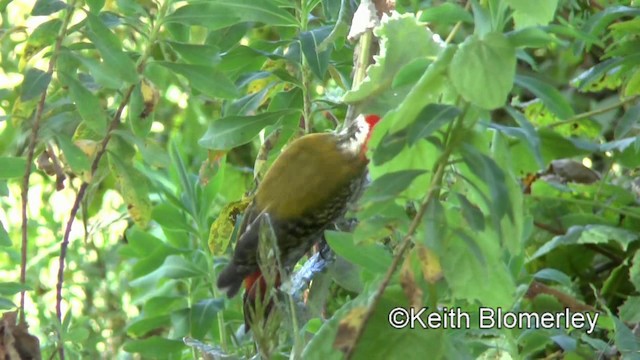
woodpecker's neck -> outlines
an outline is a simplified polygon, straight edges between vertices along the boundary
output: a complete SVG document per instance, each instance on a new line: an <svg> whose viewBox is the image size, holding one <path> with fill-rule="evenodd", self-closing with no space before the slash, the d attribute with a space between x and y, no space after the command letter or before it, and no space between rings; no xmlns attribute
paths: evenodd
<svg viewBox="0 0 640 360"><path fill-rule="evenodd" d="M337 134L339 138L338 145L342 150L354 156L364 158L367 150L367 145L374 127L380 119L377 115L361 115L356 118L352 124Z"/></svg>

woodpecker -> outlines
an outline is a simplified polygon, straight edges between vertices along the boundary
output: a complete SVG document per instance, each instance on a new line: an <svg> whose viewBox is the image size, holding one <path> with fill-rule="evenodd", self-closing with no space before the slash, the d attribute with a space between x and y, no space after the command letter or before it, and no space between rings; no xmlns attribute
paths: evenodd
<svg viewBox="0 0 640 360"><path fill-rule="evenodd" d="M359 115L352 124L339 132L309 134L301 137L287 146L266 173L245 213L238 232L239 236L232 259L219 275L216 286L230 298L236 295L244 280L245 290L245 313L248 299L255 298L256 286L260 286L262 297L266 286L258 264L258 251L259 231L262 215L267 214L275 235L282 266L285 271L290 271L304 254L308 252L326 228L346 212L348 204L356 200L366 176L367 159L365 155L371 131L380 119L377 115Z"/></svg>

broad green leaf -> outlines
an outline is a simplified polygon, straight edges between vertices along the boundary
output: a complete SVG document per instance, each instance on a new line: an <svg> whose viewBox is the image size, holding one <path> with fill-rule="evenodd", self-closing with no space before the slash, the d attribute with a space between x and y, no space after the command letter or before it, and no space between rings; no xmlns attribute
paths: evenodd
<svg viewBox="0 0 640 360"><path fill-rule="evenodd" d="M57 0L37 0L32 9L31 15L36 16L50 15L63 9L67 6L63 1Z"/></svg>
<svg viewBox="0 0 640 360"><path fill-rule="evenodd" d="M57 137L58 144L62 150L65 159L71 167L75 174L81 174L82 172L89 171L91 164L86 154L71 141L71 139L67 138L66 135L61 135Z"/></svg>
<svg viewBox="0 0 640 360"><path fill-rule="evenodd" d="M166 314L167 315L153 316L149 317L148 315L139 319L131 321L126 328L126 333L131 336L135 338L141 337L147 334L151 331L157 329L165 327L170 323L170 315Z"/></svg>
<svg viewBox="0 0 640 360"><path fill-rule="evenodd" d="M557 89L546 83L536 78L522 75L517 75L515 81L517 85L528 90L538 97L545 105L550 110L561 119L567 119L574 115L574 112L570 104L567 100Z"/></svg>
<svg viewBox="0 0 640 360"><path fill-rule="evenodd" d="M164 228L170 230L175 230L190 231L191 227L183 215L178 208L169 203L165 202L154 206L151 216L153 220L157 222Z"/></svg>
<svg viewBox="0 0 640 360"><path fill-rule="evenodd" d="M546 31L539 27L528 27L526 28L512 31L505 34L511 45L515 48L543 48L556 41L553 36Z"/></svg>
<svg viewBox="0 0 640 360"><path fill-rule="evenodd" d="M100 53L104 61L105 65L111 68L113 74L118 74L119 79L128 84L132 84L138 81L138 76L134 62L128 55L123 52L123 46L120 39L107 28L99 17L89 12L87 15L88 28L87 35Z"/></svg>
<svg viewBox="0 0 640 360"><path fill-rule="evenodd" d="M404 170L383 175L372 182L363 195L362 202L380 202L395 198L403 191L408 188L417 177L425 173L425 170Z"/></svg>
<svg viewBox="0 0 640 360"><path fill-rule="evenodd" d="M624 359L636 360L640 359L640 341L638 341L638 337L634 333L627 325L615 316L611 315L614 321L615 327L615 339L614 343L617 349L620 353Z"/></svg>
<svg viewBox="0 0 640 360"><path fill-rule="evenodd" d="M102 86L109 89L118 89L123 86L120 72L116 69L96 59L87 57L74 53L73 56L89 70L89 72L96 82Z"/></svg>
<svg viewBox="0 0 640 360"><path fill-rule="evenodd" d="M540 270L533 275L534 279L553 281L568 288L571 288L572 282L570 277L564 273L558 270L549 268L545 268Z"/></svg>
<svg viewBox="0 0 640 360"><path fill-rule="evenodd" d="M191 335L197 338L202 338L211 328L216 321L216 314L220 311L224 309L224 299L205 299L207 300L202 300L195 304L190 310Z"/></svg>
<svg viewBox="0 0 640 360"><path fill-rule="evenodd" d="M536 1L522 0L505 0L514 10L514 19L517 29L522 29L531 26L542 25L546 25L553 20L557 5L558 5L558 0L540 0Z"/></svg>
<svg viewBox="0 0 640 360"><path fill-rule="evenodd" d="M37 97L41 95L47 88L50 82L51 78L51 73L48 73L35 68L32 68L27 71L22 84L21 95L21 101L27 101Z"/></svg>
<svg viewBox="0 0 640 360"><path fill-rule="evenodd" d="M221 60L220 50L217 46L185 43L171 41L167 41L167 43L182 59L191 64L210 66L218 64Z"/></svg>
<svg viewBox="0 0 640 360"><path fill-rule="evenodd" d="M555 236L552 240L546 243L537 250L531 257L531 259L538 258L550 252L559 246L579 244L605 244L612 240L618 243L625 251L630 244L638 239L640 235L631 231L625 229L604 225L588 225L584 226L571 226L564 235Z"/></svg>
<svg viewBox="0 0 640 360"><path fill-rule="evenodd" d="M266 1L240 0L215 0L213 1L192 1L177 9L171 14L165 18L165 22L177 22L183 24L204 26L211 30L222 29L241 22L258 22L275 26L297 26L297 21L289 12L276 6L272 2Z"/></svg>
<svg viewBox="0 0 640 360"><path fill-rule="evenodd" d="M25 55L30 56L47 46L51 46L55 41L60 29L62 22L60 19L52 19L41 24L32 32L27 41L25 51Z"/></svg>
<svg viewBox="0 0 640 360"><path fill-rule="evenodd" d="M267 126L274 125L284 117L298 111L290 109L274 112L264 113L253 116L233 116L227 117L213 121L205 133L198 142L199 145L210 150L227 150L247 143L256 137L259 132Z"/></svg>
<svg viewBox="0 0 640 360"><path fill-rule="evenodd" d="M178 255L170 255L165 260L162 266L157 270L162 278L176 279L180 279L198 277L206 276L206 273L194 263L187 260L183 257Z"/></svg>
<svg viewBox="0 0 640 360"><path fill-rule="evenodd" d="M376 147L372 158L375 165L381 165L392 159L404 149L407 143L408 131L409 130L405 129L392 134L386 133Z"/></svg>
<svg viewBox="0 0 640 360"><path fill-rule="evenodd" d="M107 127L107 117L97 96L92 93L81 83L73 77L60 71L58 74L64 84L68 86L72 99L76 105L78 111L87 127L99 135L103 137L106 133Z"/></svg>
<svg viewBox="0 0 640 360"><path fill-rule="evenodd" d="M187 346L180 340L173 340L157 336L154 336L143 339L137 340L131 340L125 343L122 349L130 353L140 353L143 357L154 358L167 358L172 355L177 356Z"/></svg>
<svg viewBox="0 0 640 360"><path fill-rule="evenodd" d="M4 225L0 220L0 246L3 247L8 247L12 245L11 239L9 237L7 231L4 226Z"/></svg>
<svg viewBox="0 0 640 360"><path fill-rule="evenodd" d="M632 128L640 123L638 120L640 119L640 104L636 104L636 105L626 110L624 114L619 120L615 128L614 133L616 139L620 139L627 135Z"/></svg>
<svg viewBox="0 0 640 360"><path fill-rule="evenodd" d="M461 112L458 108L450 105L438 104L429 104L419 113L408 134L409 145L415 144L419 139L427 137L447 123L459 116Z"/></svg>
<svg viewBox="0 0 640 360"><path fill-rule="evenodd" d="M632 297L628 297L622 306L619 307L618 312L621 321L628 323L640 323L640 311L637 310L640 309L640 296L634 296Z"/></svg>
<svg viewBox="0 0 640 360"><path fill-rule="evenodd" d="M142 228L146 228L150 220L152 211L149 197L148 180L142 173L130 164L120 159L115 154L109 154L109 164L115 175L120 194L127 205L127 211L136 224Z"/></svg>
<svg viewBox="0 0 640 360"><path fill-rule="evenodd" d="M515 72L516 60L515 49L503 34L492 32L481 38L476 35L468 37L460 46L453 58L449 67L449 76L457 91L468 101L484 109L491 110L505 105L507 96L512 89Z"/></svg>
<svg viewBox="0 0 640 360"><path fill-rule="evenodd" d="M461 208L463 217L466 221L469 226L475 231L483 231L485 227L485 222L484 215L478 206L477 206L467 199L463 194L457 193L457 198Z"/></svg>
<svg viewBox="0 0 640 360"><path fill-rule="evenodd" d="M9 296L14 295L22 291L28 291L32 289L29 286L21 284L22 283L12 282L0 282L0 295Z"/></svg>
<svg viewBox="0 0 640 360"><path fill-rule="evenodd" d="M506 110L517 123L522 131L522 136L517 132L510 133L505 131L508 135L514 135L524 140L530 148L540 168L544 168L544 163L541 150L541 142L538 134L533 126L523 114L510 106L506 106ZM501 126L499 129L503 129Z"/></svg>
<svg viewBox="0 0 640 360"><path fill-rule="evenodd" d="M160 65L172 71L185 77L193 88L212 98L233 98L238 96L238 91L232 81L222 72L211 66L185 64L165 62L155 62L154 64Z"/></svg>
<svg viewBox="0 0 640 360"><path fill-rule="evenodd" d="M2 297L0 297L0 310L8 310L15 309L17 306L9 299Z"/></svg>
<svg viewBox="0 0 640 360"><path fill-rule="evenodd" d="M332 51L333 46L330 46L325 50L319 53L317 51L318 45L328 36L332 29L332 26L325 26L301 33L300 36L301 49L306 59L309 66L314 74L318 79L323 80L328 66Z"/></svg>
<svg viewBox="0 0 640 360"><path fill-rule="evenodd" d="M501 219L504 215L508 215L511 219L513 216L509 194L505 181L505 175L502 169L499 168L493 159L479 152L469 144L464 144L462 151L462 155L465 162L472 172L481 179L488 188L492 201L490 202L491 210L491 217L494 219Z"/></svg>
<svg viewBox="0 0 640 360"><path fill-rule="evenodd" d="M421 24L410 14L399 15L395 14L374 31L380 38L380 56L376 59L376 63L369 67L365 80L354 89L346 93L343 100L350 104L356 104L368 112L382 114L395 107L403 100L407 101L405 96L411 89L413 82L405 84L401 87L392 88L393 80L401 69L417 59L432 59L438 56L444 48L444 44L437 41L433 33ZM424 105L418 105L417 112L428 103L437 101L424 95L440 90L433 81L428 88L429 92L422 91L421 97L426 98ZM430 76L439 75L440 71L430 72ZM406 46L406 39L411 39L411 46ZM415 81L421 78L416 76Z"/></svg>
<svg viewBox="0 0 640 360"><path fill-rule="evenodd" d="M333 251L347 260L371 272L380 274L385 272L391 264L392 258L390 253L386 251L383 247L377 244L355 244L352 234L348 233L332 231L325 231L325 237L327 242Z"/></svg>
<svg viewBox="0 0 640 360"><path fill-rule="evenodd" d="M632 260L632 264L629 269L629 279L630 281L634 286L637 291L640 291L640 251L637 251L634 256Z"/></svg>
<svg viewBox="0 0 640 360"><path fill-rule="evenodd" d="M0 157L0 179L9 179L21 177L25 174L26 166L27 166L26 159L17 157Z"/></svg>
<svg viewBox="0 0 640 360"><path fill-rule="evenodd" d="M437 23L438 24L454 24L460 21L467 23L473 23L473 16L460 5L456 3L446 2L439 5L426 8L420 17L420 21Z"/></svg>

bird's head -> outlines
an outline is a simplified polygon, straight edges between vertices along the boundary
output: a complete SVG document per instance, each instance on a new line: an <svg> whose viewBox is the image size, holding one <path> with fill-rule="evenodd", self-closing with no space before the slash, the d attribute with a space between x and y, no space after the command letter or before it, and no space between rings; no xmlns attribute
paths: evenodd
<svg viewBox="0 0 640 360"><path fill-rule="evenodd" d="M346 128L337 135L340 137L340 145L344 150L364 157L367 150L367 145L374 128L379 122L381 119L378 115L370 114L365 115L360 115Z"/></svg>

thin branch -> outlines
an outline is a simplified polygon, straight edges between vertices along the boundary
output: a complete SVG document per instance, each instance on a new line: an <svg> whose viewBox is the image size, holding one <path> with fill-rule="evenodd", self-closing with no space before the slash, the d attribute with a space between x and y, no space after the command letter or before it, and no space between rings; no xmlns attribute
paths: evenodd
<svg viewBox="0 0 640 360"><path fill-rule="evenodd" d="M21 284L25 286L26 280L26 270L28 243L28 222L27 211L28 203L29 183L33 159L44 108L48 92L48 85L42 93L38 102L33 124L27 152L25 173L23 177L21 193L22 202L21 207L21 216L22 220L21 229L22 234L21 245L21 257L20 280ZM69 24L75 9L75 1L70 1L67 8L67 12L59 31L49 63L47 73L52 75L59 52ZM25 305L25 290L23 289L20 294L20 324L26 324L24 307Z"/></svg>
<svg viewBox="0 0 640 360"><path fill-rule="evenodd" d="M364 333L365 329L381 299L383 294L391 279L404 257L404 255L411 245L413 236L419 226L429 204L439 196L445 170L448 165L448 160L453 151L455 142L452 135L452 138L436 163L436 168L429 187L428 192L417 213L413 219L405 236L402 241L396 254L380 285L376 291L372 301L362 319L362 322L355 335L352 344L347 351L344 359L348 360L352 358L358 343ZM466 111L458 117L455 126L450 130L448 134L455 135L462 126Z"/></svg>
<svg viewBox="0 0 640 360"><path fill-rule="evenodd" d="M57 276L56 293L56 314L59 320L62 320L61 304L62 300L62 289L64 270L64 263L69 242L70 232L81 202L90 183L84 181L81 185L78 191L67 222L61 246L61 250L59 258L59 267ZM92 163L90 173L92 178L98 168L101 159L105 153L108 143L111 138L113 130L115 130L120 122L122 112L124 108L128 103L135 86L131 85L127 90L119 106L110 123L107 133L100 144L100 148L95 157Z"/></svg>
<svg viewBox="0 0 640 360"><path fill-rule="evenodd" d="M580 120L594 116L614 110L628 103L640 98L640 95L635 95L621 100L611 105L606 106L601 108L586 112L578 114L567 119L555 122L550 124L545 127L549 128L553 128L564 125L572 123Z"/></svg>

